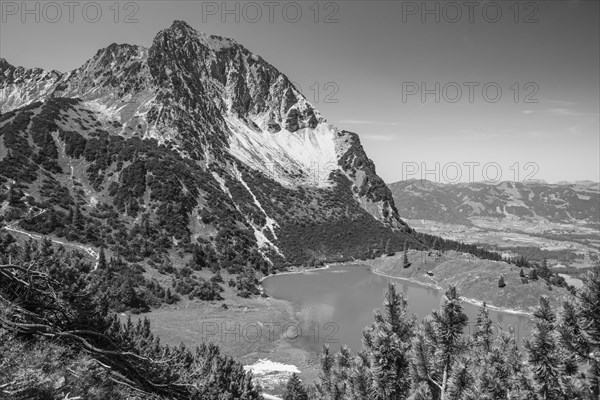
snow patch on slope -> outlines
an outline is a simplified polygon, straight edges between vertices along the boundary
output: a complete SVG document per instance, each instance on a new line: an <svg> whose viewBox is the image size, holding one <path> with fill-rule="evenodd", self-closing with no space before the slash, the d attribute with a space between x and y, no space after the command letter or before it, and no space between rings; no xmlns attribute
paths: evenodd
<svg viewBox="0 0 600 400"><path fill-rule="evenodd" d="M277 239L275 231L275 227L279 227L278 223L268 215L250 188L247 184L243 179L242 175L236 167L234 170L235 176L251 195L255 204L265 216L266 222L265 226L259 229L252 224L251 221L248 221L253 228L256 239L259 246L260 247L270 246L272 248L279 254L283 257L283 254L276 245L269 240L264 233L265 228L269 230L274 238Z"/></svg>
<svg viewBox="0 0 600 400"><path fill-rule="evenodd" d="M109 106L98 100L91 100L84 102L84 106L89 109L99 114L101 117L100 119L104 122L117 121L121 121L120 114L120 110L126 106L123 102L120 107L116 105Z"/></svg>
<svg viewBox="0 0 600 400"><path fill-rule="evenodd" d="M26 75L28 71L34 75L26 79L18 78L15 83L7 84L4 88L0 88L0 113L30 104L36 101L42 100L53 88L60 75L52 71L46 71L39 69L31 70L18 67L17 71Z"/></svg>
<svg viewBox="0 0 600 400"><path fill-rule="evenodd" d="M279 226L277 222L268 215L252 191L245 181L244 181L242 176L236 166L234 171L237 178L240 182L246 189L251 195L255 204L261 211L265 215L266 221L265 228L269 229L274 237L277 238L274 228Z"/></svg>
<svg viewBox="0 0 600 400"><path fill-rule="evenodd" d="M333 184L328 179L330 173L335 170L339 170L338 159L335 146L336 129L326 123L321 123L314 129L304 128L292 133L284 129L274 134L262 128L253 129L245 122L230 114L226 118L226 122L231 134L229 138L230 153L244 163L262 172L267 176L286 186L296 186L300 184L321 187L329 187ZM256 123L259 127L264 125L265 118L260 118Z"/></svg>
<svg viewBox="0 0 600 400"><path fill-rule="evenodd" d="M261 375L269 373L278 372L291 374L296 373L300 373L300 370L294 365L281 363L272 361L268 359L259 359L256 363L252 365L247 365L243 367L247 371L252 371L253 374L257 375Z"/></svg>
<svg viewBox="0 0 600 400"><path fill-rule="evenodd" d="M233 198L230 192L225 183L224 179L219 176L216 172L212 171L211 174L215 180L219 183L220 186L222 191L225 193L233 200Z"/></svg>
<svg viewBox="0 0 600 400"><path fill-rule="evenodd" d="M268 227L272 230L273 236L276 238L274 231L274 226L278 226L277 222L268 217L264 210L252 192L241 178L241 174L236 170L235 172L239 175L238 177L240 181L250 193L254 199L257 205L265 215L267 221L266 226L261 229L257 228L248 217L238 206L234 200L233 202L237 210L245 217L248 224L252 227L259 249L269 246L280 255L284 257L279 248L268 239L263 232L264 229ZM226 185L225 180L214 171L211 173L213 178L218 182L223 192L224 192L233 200L233 197ZM261 251L263 258L269 262L273 262L265 254Z"/></svg>

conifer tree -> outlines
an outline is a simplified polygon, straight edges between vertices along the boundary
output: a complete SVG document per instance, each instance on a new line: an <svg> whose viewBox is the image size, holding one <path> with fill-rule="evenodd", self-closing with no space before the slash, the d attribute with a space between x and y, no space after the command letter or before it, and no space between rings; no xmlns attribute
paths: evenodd
<svg viewBox="0 0 600 400"><path fill-rule="evenodd" d="M342 398L346 398L351 390L350 385L350 375L353 358L352 354L348 346L342 345L339 352L336 354L335 361L335 367L334 373L336 385L336 392L343 396Z"/></svg>
<svg viewBox="0 0 600 400"><path fill-rule="evenodd" d="M492 340L488 346L483 344L489 341L474 338L475 346L470 352L470 362L473 367L471 375L471 392L476 394L473 400L520 399L536 399L530 379L530 374L523 362L523 357L516 342L513 328L501 330L499 334L493 336L490 330L478 328L478 332L486 332L485 336ZM478 321L478 326L491 326L490 318L483 317L483 324Z"/></svg>
<svg viewBox="0 0 600 400"><path fill-rule="evenodd" d="M600 263L583 278L584 284L581 290L576 293L575 303L568 302L564 304L558 328L560 335L560 343L574 356L575 360L587 365L586 372L586 381L594 399L600 398Z"/></svg>
<svg viewBox="0 0 600 400"><path fill-rule="evenodd" d="M168 304L172 304L173 302L173 296L171 291L168 287L165 293L165 302Z"/></svg>
<svg viewBox="0 0 600 400"><path fill-rule="evenodd" d="M23 244L22 251L22 258L24 262L28 262L31 261L32 255L32 247L33 239L30 238L29 240L24 242Z"/></svg>
<svg viewBox="0 0 600 400"><path fill-rule="evenodd" d="M536 384L536 390L539 396L543 399L553 399L560 394L559 380L560 376L560 363L561 359L559 351L557 331L555 329L556 317L555 313L551 310L548 298L542 297L539 304L534 313L535 321L535 325L530 339L525 341L525 348L527 349L529 362Z"/></svg>
<svg viewBox="0 0 600 400"><path fill-rule="evenodd" d="M17 195L14 188L14 184L12 183L10 183L8 189L7 197L6 201L7 201L9 205L14 206L12 205L16 205L17 201Z"/></svg>
<svg viewBox="0 0 600 400"><path fill-rule="evenodd" d="M40 248L40 254L42 258L44 258L48 257L53 254L52 240L47 237L43 237L42 240Z"/></svg>
<svg viewBox="0 0 600 400"><path fill-rule="evenodd" d="M73 209L71 217L71 223L74 227L79 228L81 228L82 224L82 218L81 214L80 207L77 201L76 201L74 206Z"/></svg>
<svg viewBox="0 0 600 400"><path fill-rule="evenodd" d="M369 353L365 350L361 350L353 361L350 373L350 388L349 393L352 399L369 399L372 392L371 388L373 387L372 375L370 369Z"/></svg>
<svg viewBox="0 0 600 400"><path fill-rule="evenodd" d="M447 396L444 397L450 400L480 400L478 394L474 393L472 386L473 377L469 367L468 366L469 361L467 357L461 357L454 368L455 370L451 377L448 386Z"/></svg>
<svg viewBox="0 0 600 400"><path fill-rule="evenodd" d="M403 267L406 268L410 267L411 265L411 264L408 259L407 250L407 244L406 241L404 246L403 261Z"/></svg>
<svg viewBox="0 0 600 400"><path fill-rule="evenodd" d="M320 372L318 381L315 385L316 391L320 399L330 399L333 397L331 396L333 389L333 378L334 358L332 354L330 353L328 345L323 345L323 348L321 356L321 361Z"/></svg>
<svg viewBox="0 0 600 400"><path fill-rule="evenodd" d="M300 379L296 373L293 373L287 383L286 387L286 391L284 395L284 400L308 400L308 396L307 392L302 383Z"/></svg>
<svg viewBox="0 0 600 400"><path fill-rule="evenodd" d="M489 312L485 303L484 303L479 312L477 317L476 324L476 330L473 335L475 342L475 346L482 348L484 353L488 353L491 349L492 344L493 340L493 335L492 322L489 316Z"/></svg>
<svg viewBox="0 0 600 400"><path fill-rule="evenodd" d="M417 390L421 392L430 392L432 400L447 400L449 384L456 366L456 362L465 348L465 344L461 336L466 325L468 319L463 309L456 287L451 286L444 296L440 310L433 311L430 317L425 318L413 343L413 354L412 370L413 384L417 385Z"/></svg>
<svg viewBox="0 0 600 400"><path fill-rule="evenodd" d="M104 247L102 246L99 251L98 266L97 268L101 270L106 270L107 266L106 256L105 255L104 251Z"/></svg>
<svg viewBox="0 0 600 400"><path fill-rule="evenodd" d="M545 258L542 262L538 272L538 275L542 277L543 279L548 280L551 276L552 274L547 264L547 260Z"/></svg>
<svg viewBox="0 0 600 400"><path fill-rule="evenodd" d="M374 394L374 399L388 400L405 399L408 395L410 387L410 357L411 341L414 335L415 318L407 316L407 301L404 295L397 292L393 284L389 284L385 294L384 309L384 315L377 310L374 317L375 321L363 332L363 346L369 356L370 370L372 375Z"/></svg>
<svg viewBox="0 0 600 400"><path fill-rule="evenodd" d="M498 283L498 287L500 288L504 288L506 285L505 281L503 276L502 275L499 279Z"/></svg>
<svg viewBox="0 0 600 400"><path fill-rule="evenodd" d="M532 280L538 280L538 276L536 268L532 268L529 274L529 278Z"/></svg>

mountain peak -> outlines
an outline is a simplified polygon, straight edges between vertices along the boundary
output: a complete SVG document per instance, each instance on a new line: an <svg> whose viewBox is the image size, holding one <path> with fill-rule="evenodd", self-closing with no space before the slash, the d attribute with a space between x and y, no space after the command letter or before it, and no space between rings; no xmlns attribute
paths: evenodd
<svg viewBox="0 0 600 400"><path fill-rule="evenodd" d="M10 69L14 69L14 66L8 62L5 58L0 58L0 72L3 71Z"/></svg>
<svg viewBox="0 0 600 400"><path fill-rule="evenodd" d="M168 29L172 31L177 31L182 33L187 34L197 35L197 31L193 28L186 22L181 20L174 20L170 27Z"/></svg>
<svg viewBox="0 0 600 400"><path fill-rule="evenodd" d="M188 39L197 40L206 47L214 51L218 51L238 44L235 40L217 35L211 35L198 31L189 25L187 22L179 20L174 20L170 27L159 32L156 38L161 38L170 37L176 39L182 39L186 40Z"/></svg>

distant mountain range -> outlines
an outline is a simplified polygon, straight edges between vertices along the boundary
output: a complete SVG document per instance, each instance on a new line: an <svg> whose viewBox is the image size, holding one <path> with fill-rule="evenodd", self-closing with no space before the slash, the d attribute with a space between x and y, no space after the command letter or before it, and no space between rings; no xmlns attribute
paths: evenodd
<svg viewBox="0 0 600 400"><path fill-rule="evenodd" d="M455 224L471 225L471 218L486 217L503 219L508 217L534 221L544 220L555 223L582 224L593 226L600 226L600 184L589 181L582 181L571 183L550 184L537 181L524 183L507 181L495 184L477 182L473 183L441 184L425 180L409 180L388 184L401 217L408 219L423 219Z"/></svg>

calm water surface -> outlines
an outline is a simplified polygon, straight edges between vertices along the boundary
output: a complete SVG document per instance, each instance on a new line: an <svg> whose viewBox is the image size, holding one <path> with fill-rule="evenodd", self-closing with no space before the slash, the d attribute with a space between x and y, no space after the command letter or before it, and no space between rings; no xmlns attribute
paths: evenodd
<svg viewBox="0 0 600 400"><path fill-rule="evenodd" d="M332 350L337 350L341 344L347 344L355 351L361 349L362 329L373 321L373 310L382 307L384 292L388 282L396 283L396 288L407 296L409 313L416 314L419 321L434 309L438 309L443 295L442 291L399 279L388 278L372 273L369 267L363 265L333 266L326 269L295 274L287 274L268 277L262 283L267 293L274 298L288 300L294 304L300 325L289 327L286 337L298 346L319 352L323 343L328 343ZM514 327L517 338L521 340L531 333L532 323L528 317L490 310L490 317L495 324L495 329L506 329L510 326ZM469 324L466 333L473 330L479 307L466 303L462 303L469 318Z"/></svg>

